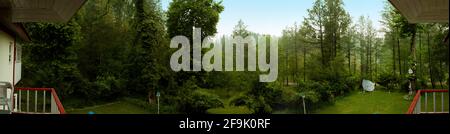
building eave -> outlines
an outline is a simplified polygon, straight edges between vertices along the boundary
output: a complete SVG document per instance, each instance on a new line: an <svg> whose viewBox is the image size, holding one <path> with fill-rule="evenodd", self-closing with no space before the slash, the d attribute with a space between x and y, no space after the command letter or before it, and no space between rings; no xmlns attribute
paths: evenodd
<svg viewBox="0 0 450 134"><path fill-rule="evenodd" d="M82 6L87 0L0 0L0 26L1 30L6 32L14 37L19 37L25 41L31 41L31 40L22 23L27 22L60 22L65 23L69 21L76 13Z"/></svg>
<svg viewBox="0 0 450 134"><path fill-rule="evenodd" d="M24 41L31 41L31 39L27 32L22 23L14 23L10 22L7 18L1 17L0 18L0 30L1 30L7 33L13 37L18 37Z"/></svg>
<svg viewBox="0 0 450 134"><path fill-rule="evenodd" d="M87 0L2 0L0 3L0 8L4 10L9 10L11 22L17 23L20 22L60 22L64 23L69 21Z"/></svg>
<svg viewBox="0 0 450 134"><path fill-rule="evenodd" d="M405 16L408 21L408 22L413 23L435 23L433 22L442 23L448 23L449 21L449 0L389 0L390 3L398 10L399 10L402 15Z"/></svg>

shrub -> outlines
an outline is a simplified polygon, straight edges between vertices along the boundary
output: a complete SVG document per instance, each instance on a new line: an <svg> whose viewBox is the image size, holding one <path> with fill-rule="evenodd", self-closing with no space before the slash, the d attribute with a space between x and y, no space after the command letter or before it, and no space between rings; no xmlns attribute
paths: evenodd
<svg viewBox="0 0 450 134"><path fill-rule="evenodd" d="M407 79L401 79L400 82L400 91L404 92L408 92L409 90L410 81Z"/></svg>
<svg viewBox="0 0 450 134"><path fill-rule="evenodd" d="M401 81L400 77L394 74L389 72L383 71L378 76L378 81L377 83L381 86L386 87L383 89L387 90L400 91L401 89L401 85L399 84ZM381 90L383 90L382 88Z"/></svg>
<svg viewBox="0 0 450 134"><path fill-rule="evenodd" d="M360 83L352 81L352 79L359 79L356 77L352 77L354 78L346 78L344 79L342 78L332 82L326 81L315 81L301 82L298 87L297 91L298 93L296 101L297 104L302 104L303 100L302 96L305 96L305 102L307 108L308 106L308 111L311 111L320 107L324 104L333 103L336 97L344 95L357 87L356 83Z"/></svg>
<svg viewBox="0 0 450 134"><path fill-rule="evenodd" d="M271 113L273 109L274 106L279 105L283 103L283 100L281 88L276 86L276 84L272 85L268 85L267 83L255 82L253 88L249 91L244 94L242 94L238 97L232 98L230 104L237 106L242 106L244 105L248 107L253 113L258 114L264 114Z"/></svg>
<svg viewBox="0 0 450 134"><path fill-rule="evenodd" d="M272 108L269 104L269 102L266 102L266 98L262 96L256 96L254 97L253 97L248 105L249 109L251 109L252 110L254 114L270 114L272 112Z"/></svg>
<svg viewBox="0 0 450 134"><path fill-rule="evenodd" d="M250 100L249 96L248 96L245 94L240 94L240 95L233 97L230 99L230 105L239 106L243 106L249 104L249 100Z"/></svg>
<svg viewBox="0 0 450 134"><path fill-rule="evenodd" d="M391 91L391 90L382 85L376 84L375 89L375 91L381 90L382 91Z"/></svg>
<svg viewBox="0 0 450 134"><path fill-rule="evenodd" d="M217 95L214 95L207 92L201 89L198 89L182 98L179 102L179 103L178 107L180 111L184 111L185 113L204 114L208 109L213 108L224 107L224 105Z"/></svg>
<svg viewBox="0 0 450 134"><path fill-rule="evenodd" d="M345 78L344 77L344 82L347 87L348 87L348 91L346 92L357 90L361 84L360 81L360 77L356 75L351 75L349 76Z"/></svg>

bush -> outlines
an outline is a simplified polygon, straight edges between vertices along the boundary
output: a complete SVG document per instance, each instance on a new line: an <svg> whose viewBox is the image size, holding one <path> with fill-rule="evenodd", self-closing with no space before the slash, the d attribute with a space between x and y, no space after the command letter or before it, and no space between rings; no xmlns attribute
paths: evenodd
<svg viewBox="0 0 450 134"><path fill-rule="evenodd" d="M280 104L275 104L275 106L271 108L275 109L284 110L287 108L294 108L298 107L299 103L300 102L297 102L299 96L297 90L296 92L296 87L282 86L278 83L278 85L273 87L276 89L280 89L282 93L279 101L278 99L277 102L278 103ZM271 84L268 85L274 85L275 83Z"/></svg>
<svg viewBox="0 0 450 134"><path fill-rule="evenodd" d="M249 104L250 98L250 97L245 94L240 94L240 95L233 97L230 99L230 105L237 106L244 106L248 104Z"/></svg>
<svg viewBox="0 0 450 134"><path fill-rule="evenodd" d="M381 86L386 87L383 89L387 90L394 91L400 91L401 89L401 85L399 83L401 82L401 78L398 76L394 74L389 72L384 71L380 73L378 77L378 80L377 84L379 84ZM382 88L381 90L383 90Z"/></svg>
<svg viewBox="0 0 450 134"><path fill-rule="evenodd" d="M404 92L408 92L409 90L410 81L407 79L401 79L400 82L400 91Z"/></svg>
<svg viewBox="0 0 450 134"><path fill-rule="evenodd" d="M272 109L273 110L268 101L266 101L266 98L262 96L257 96L253 97L248 105L249 109L250 109L256 114L268 114L272 113Z"/></svg>
<svg viewBox="0 0 450 134"><path fill-rule="evenodd" d="M309 82L299 86L301 91L307 89L307 90L315 92L320 95L320 100L324 101L328 101L332 100L337 96L341 96L356 89L360 86L360 78L356 75L349 74L347 69L345 65L343 64L345 60L344 60L342 55L338 55L338 56L330 61L328 66L323 66L320 62L312 61L308 62L312 64L307 65L311 72L315 73L308 73ZM315 57L319 61L320 61L320 57Z"/></svg>
<svg viewBox="0 0 450 134"><path fill-rule="evenodd" d="M272 112L273 108L277 105L284 104L282 94L283 94L281 88L276 86L276 84L272 85L268 85L267 83L255 82L253 88L249 91L244 94L242 94L238 97L231 99L230 104L237 106L242 106L244 105L248 107L253 113L258 114L267 114Z"/></svg>
<svg viewBox="0 0 450 134"><path fill-rule="evenodd" d="M358 89L361 84L360 80L361 78L359 76L355 75L351 75L348 77L344 78L344 82L347 87L348 87L348 91L353 91Z"/></svg>
<svg viewBox="0 0 450 134"><path fill-rule="evenodd" d="M182 98L181 99L178 104L178 108L180 111L184 111L185 113L194 114L205 114L208 109L213 108L224 107L224 105L217 95L214 95L207 92L201 89L198 89Z"/></svg>
<svg viewBox="0 0 450 134"><path fill-rule="evenodd" d="M376 83L375 90L376 91L380 90L383 91L391 91L391 90L381 85L377 84Z"/></svg>
<svg viewBox="0 0 450 134"><path fill-rule="evenodd" d="M338 79L332 82L326 81L316 81L300 82L297 90L298 94L295 103L299 104L303 104L303 100L302 96L305 96L305 102L307 108L308 106L308 111L312 111L315 109L319 108L324 104L334 103L336 97L345 95L349 92L357 88L359 83L356 79L359 77L353 76L350 77Z"/></svg>
<svg viewBox="0 0 450 134"><path fill-rule="evenodd" d="M427 87L427 80L424 78L418 78L416 82L416 89L420 90L421 89L426 89Z"/></svg>

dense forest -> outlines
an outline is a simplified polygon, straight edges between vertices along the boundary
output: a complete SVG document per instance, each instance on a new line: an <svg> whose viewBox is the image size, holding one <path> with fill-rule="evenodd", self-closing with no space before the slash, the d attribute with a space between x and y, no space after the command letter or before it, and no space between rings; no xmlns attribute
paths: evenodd
<svg viewBox="0 0 450 134"><path fill-rule="evenodd" d="M24 25L33 41L23 43L23 77L19 87L55 87L66 109L77 108L101 104L126 98L143 107L151 109L155 104L156 92L161 92L162 113L251 113L260 114L271 113L286 108L297 109L305 105L309 108L308 113L324 105L332 104L336 98L348 95L349 93L362 91L361 81L366 79L376 83L376 90L406 93L410 92L410 82L413 90L424 89L448 89L449 73L448 44L444 44L444 40L448 33L448 23L411 24L392 6L387 1L382 14L383 29L376 29L368 16L352 16L346 11L342 0L315 0L313 6L307 10L308 15L297 15L304 20L286 27L278 41L279 50L278 77L277 81L268 83L259 82L258 73L245 71L241 72L176 72L171 70L169 63L171 54L176 50L169 47L171 37L185 35L192 39L193 27L202 28L201 37L211 36L217 33L216 27L222 11L227 10L220 2L212 0L172 0L167 11L162 11L161 2L157 0L89 0L68 23L28 23ZM245 22L241 20L237 23L231 36L258 36L262 34L249 31ZM306 99L306 103L302 103L302 99ZM294 113L304 113L299 110ZM225 36L218 39L224 40Z"/></svg>

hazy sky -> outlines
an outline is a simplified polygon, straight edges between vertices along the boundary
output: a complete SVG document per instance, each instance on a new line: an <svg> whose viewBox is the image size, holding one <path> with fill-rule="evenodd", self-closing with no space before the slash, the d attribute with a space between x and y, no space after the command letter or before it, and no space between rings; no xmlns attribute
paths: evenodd
<svg viewBox="0 0 450 134"><path fill-rule="evenodd" d="M311 8L315 0L223 0L223 4L225 9L220 15L220 20L217 27L219 35L226 34L231 34L234 27L241 18L248 27L248 30L258 33L276 35L281 35L282 30L289 26L293 25L295 22L300 23L302 22L304 17L307 16L307 9ZM383 9L384 5L387 0L344 0L344 7L346 11L350 13L353 21L357 21L360 15L369 16L374 25L377 29L381 28L380 19L381 21L381 12ZM169 3L173 0L162 0L162 5L164 10L167 10Z"/></svg>

